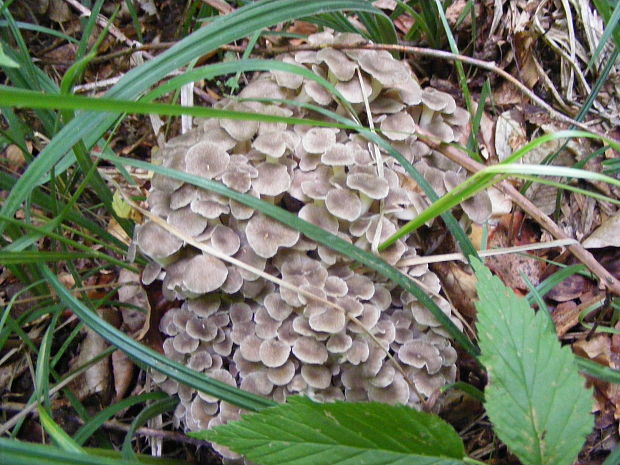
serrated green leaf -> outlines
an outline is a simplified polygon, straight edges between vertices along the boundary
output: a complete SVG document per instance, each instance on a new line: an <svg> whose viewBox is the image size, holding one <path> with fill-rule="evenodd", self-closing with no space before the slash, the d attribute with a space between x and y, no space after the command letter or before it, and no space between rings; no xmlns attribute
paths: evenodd
<svg viewBox="0 0 620 465"><path fill-rule="evenodd" d="M246 415L241 420L190 435L223 445L262 465L324 465L351 465L356 464L397 465L455 465L464 463L465 453L462 441L451 426L436 416L420 412L402 405L394 406L374 402L368 403L354 403L340 402L321 404L302 397L291 397L285 404L263 410L259 413Z"/></svg>
<svg viewBox="0 0 620 465"><path fill-rule="evenodd" d="M552 321L546 313L533 311L524 299L518 297L478 261L473 261L472 265L476 271L479 301L476 305L478 312L477 330L482 354L480 358L488 371L489 383L485 391L485 406L497 435L519 458L524 465L568 465L572 463L593 427L592 406L592 391L584 387L584 380L578 373L576 360L569 347L562 347L558 341Z"/></svg>

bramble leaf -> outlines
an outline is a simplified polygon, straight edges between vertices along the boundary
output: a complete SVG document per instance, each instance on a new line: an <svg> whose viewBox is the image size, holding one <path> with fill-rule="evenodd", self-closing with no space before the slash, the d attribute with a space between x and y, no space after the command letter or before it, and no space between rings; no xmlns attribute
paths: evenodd
<svg viewBox="0 0 620 465"><path fill-rule="evenodd" d="M261 465L324 465L380 464L385 465L461 465L465 456L463 443L452 427L438 417L417 411L402 405L395 406L373 402L369 403L354 403L340 402L320 404L303 397L292 397L284 404L262 410L258 413L246 415L241 420L190 435L223 445Z"/></svg>
<svg viewBox="0 0 620 465"><path fill-rule="evenodd" d="M534 312L524 299L518 297L477 260L471 263L476 272L479 301L476 305L478 312L477 326L481 355L480 359L486 368L489 376L489 383L485 391L485 407L497 435L519 458L524 465L568 465L572 463L593 427L592 406L592 391L584 387L584 380L578 373L575 357L569 347L562 347L557 338L553 324L548 314L543 311Z"/></svg>

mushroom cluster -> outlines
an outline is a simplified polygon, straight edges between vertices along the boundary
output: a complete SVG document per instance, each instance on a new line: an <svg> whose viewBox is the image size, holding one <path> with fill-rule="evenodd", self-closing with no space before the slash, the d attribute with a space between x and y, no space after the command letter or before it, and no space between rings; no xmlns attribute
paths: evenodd
<svg viewBox="0 0 620 465"><path fill-rule="evenodd" d="M161 278L165 297L183 303L163 316L159 327L166 337L163 348L167 356L223 382L283 402L289 395L304 394L319 400L381 401L415 406L445 384L454 381L456 353L440 324L415 298L370 270L351 266L353 261L304 237L296 231L240 203L180 181L155 174L148 200L151 211L195 240L279 278L303 291L280 287L254 273L234 267L187 244L152 221L137 227L135 239L142 252L155 260L142 274L145 284ZM402 239L380 254L375 247L428 205L425 195L406 184L405 169L360 136L344 130L272 123L209 119L200 122L197 129L171 140L159 154L162 165L223 183L227 187L277 205L363 249L372 251L424 286L454 323L460 326L447 301L439 296L440 280L424 265L400 265L416 255L416 237ZM450 143L469 119L450 95L431 88L422 89L404 62L395 60L389 52L357 49L336 50L328 45L362 43L359 35L325 32L309 36L309 43L324 46L317 51L303 51L279 57L282 61L304 66L333 83L364 121L368 116L390 141L414 165L440 194L451 188L461 176L447 166L434 167L434 152L414 135L417 126ZM239 94L242 99L289 99L325 107L341 113L347 110L318 82L295 74L276 71L259 75ZM205 429L238 418L239 409L155 373L153 377L167 393L178 393L181 400L174 417L189 430ZM222 108L287 116L322 118L304 107L287 108L278 104L229 99L217 103ZM469 216L478 222L491 212L484 198ZM233 458L232 452L222 449L222 454Z"/></svg>

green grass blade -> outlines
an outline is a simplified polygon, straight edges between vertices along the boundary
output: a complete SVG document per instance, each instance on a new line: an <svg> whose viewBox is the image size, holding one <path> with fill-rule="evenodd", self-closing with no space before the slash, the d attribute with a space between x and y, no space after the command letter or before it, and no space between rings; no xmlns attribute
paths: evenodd
<svg viewBox="0 0 620 465"><path fill-rule="evenodd" d="M139 20L136 8L133 0L125 0L125 4L130 15L132 20L132 22L138 41L143 42L143 38L142 33L140 20Z"/></svg>
<svg viewBox="0 0 620 465"><path fill-rule="evenodd" d="M0 462L4 464L17 465L144 465L136 460L124 460L65 451L56 447L45 445L23 442L4 438L0 438Z"/></svg>
<svg viewBox="0 0 620 465"><path fill-rule="evenodd" d="M37 357L35 375L35 397L38 399L42 399L42 402L48 407L50 406L49 389L50 362L51 352L51 347L53 340L54 332L60 313L56 312L49 323L41 342Z"/></svg>
<svg viewBox="0 0 620 465"><path fill-rule="evenodd" d="M98 112L107 112L126 113L128 102L123 100L104 98L97 98L69 95L65 96L46 94L3 86L0 86L0 98L5 104L17 107L78 110L87 109ZM325 127L335 127L352 129L352 126L322 121L271 115L249 112L232 111L205 107L189 107L178 105L159 103L147 103L139 101L131 103L131 114L155 114L173 116L189 115L201 118L223 118L250 121L279 122L290 124L301 124ZM84 115L80 114L75 117L80 120ZM19 180L14 188L18 189ZM30 166L36 164L36 160Z"/></svg>
<svg viewBox="0 0 620 465"><path fill-rule="evenodd" d="M0 251L0 265L15 264L37 263L41 263L89 258L93 258L96 256L92 253L80 252L59 252L41 251L23 250L25 251L12 252Z"/></svg>
<svg viewBox="0 0 620 465"><path fill-rule="evenodd" d="M55 274L46 265L39 265L41 272L54 289L62 302L74 312L85 324L111 344L124 352L131 358L170 377L179 382L250 411L256 411L262 408L274 405L273 401L249 393L212 379L171 360L155 351L142 345L100 318L89 309L59 282Z"/></svg>
<svg viewBox="0 0 620 465"><path fill-rule="evenodd" d="M457 70L459 80L459 84L461 88L468 112L473 116L474 114L471 96L467 82L467 79L462 62L455 59L454 64ZM459 50L445 15L444 8L440 0L435 0L435 5L442 25L450 46L451 52L454 54L460 54Z"/></svg>
<svg viewBox="0 0 620 465"><path fill-rule="evenodd" d="M391 19L383 14L369 14L365 12L359 12L358 17L367 30L372 41L376 43L390 44L394 44L398 43L398 37L393 23Z"/></svg>
<svg viewBox="0 0 620 465"><path fill-rule="evenodd" d="M615 40L615 47L620 47L619 39L620 35L617 29L618 22L620 21L620 3L616 3L612 13L606 20L606 26L600 39L598 45L588 63L587 67L590 69L598 58L611 37Z"/></svg>
<svg viewBox="0 0 620 465"><path fill-rule="evenodd" d="M111 405L95 415L86 423L73 435L73 440L78 444L82 446L103 423L107 421L119 412L134 405L152 400L160 400L168 397L167 394L160 392L154 392L150 393L146 393L124 399Z"/></svg>
<svg viewBox="0 0 620 465"><path fill-rule="evenodd" d="M579 273L587 272L587 267L582 264L574 265L568 266L556 272L543 281L536 287L536 291L543 296L552 290L556 286L569 277ZM531 306L536 298L531 290L527 295L526 298Z"/></svg>
<svg viewBox="0 0 620 465"><path fill-rule="evenodd" d="M56 30L35 24L28 23L24 22L16 21L15 23L20 30L28 30L40 33L45 34L65 40L71 43L77 44L79 41L71 36L64 34ZM0 20L0 28L7 27L8 25L8 20Z"/></svg>
<svg viewBox="0 0 620 465"><path fill-rule="evenodd" d="M38 412L41 425L51 437L55 444L65 451L76 453L85 454L85 452L51 417L45 408L39 405Z"/></svg>
<svg viewBox="0 0 620 465"><path fill-rule="evenodd" d="M487 79L484 84L481 91L478 103L478 106L472 120L471 127L471 131L469 136L467 148L472 155L471 156L478 161L482 162L482 161L478 153L478 148L477 135L479 134L481 122L484 112L485 105L487 100L491 95L491 88L489 79Z"/></svg>
<svg viewBox="0 0 620 465"><path fill-rule="evenodd" d="M122 455L124 459L130 459L135 457L135 454L131 446L131 441L136 430L150 419L156 416L164 413L176 407L179 401L179 399L175 396L173 397L167 397L163 399L157 400L152 404L143 409L135 418L132 422L130 428L127 433L122 448Z"/></svg>
<svg viewBox="0 0 620 465"><path fill-rule="evenodd" d="M616 384L620 384L620 370L610 368L588 359L576 356L578 368L585 374L596 378L603 381Z"/></svg>

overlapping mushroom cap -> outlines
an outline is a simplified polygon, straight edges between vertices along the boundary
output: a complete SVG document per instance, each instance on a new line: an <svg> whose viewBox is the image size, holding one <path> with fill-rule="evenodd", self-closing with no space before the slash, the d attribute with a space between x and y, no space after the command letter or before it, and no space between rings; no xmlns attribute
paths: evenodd
<svg viewBox="0 0 620 465"><path fill-rule="evenodd" d="M454 379L456 354L439 323L415 299L371 271L351 266L352 262L265 215L225 197L161 176L154 176L148 200L153 211L177 229L218 251L280 278L305 292L278 287L249 271L239 269L192 248L157 224L147 223L138 228L135 239L140 249L165 268L154 265L144 279L161 279L165 296L183 303L163 316L159 328L167 337L163 347L167 356L221 381L279 401L299 392L321 400L367 400L418 405L417 392L427 396ZM358 135L339 129L227 120L205 120L192 132L170 141L160 154L163 165L220 182L230 188L281 206L303 219L369 251L427 206L426 197L402 183L406 172L394 159L381 154ZM428 88L422 90L404 62L397 61L387 52L360 50L340 51L326 47L317 52L306 51L280 57L283 61L303 66L328 79L365 119L365 99L370 104L371 116L386 137L422 174L440 194L460 182L460 175L433 167L433 151L414 136L418 126L445 142L453 142L468 119L450 95ZM340 101L313 80L283 72L261 74L241 92L241 97L291 99L344 111ZM176 412L177 420L191 430L202 429L238 418L239 410L202 393L195 393L156 373L153 378L168 392L178 392L181 402ZM414 239L400 240L379 256L408 275L423 282L432 292L439 292L439 279L425 266L400 266L416 253ZM279 115L319 118L308 110L254 102L220 101L218 107ZM359 35L323 33L309 37L310 44L360 43ZM484 220L487 203L479 199L465 210L476 221ZM448 303L436 294L435 301L458 326ZM388 351L400 365L400 370L386 357Z"/></svg>

